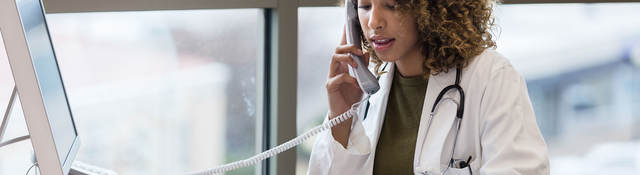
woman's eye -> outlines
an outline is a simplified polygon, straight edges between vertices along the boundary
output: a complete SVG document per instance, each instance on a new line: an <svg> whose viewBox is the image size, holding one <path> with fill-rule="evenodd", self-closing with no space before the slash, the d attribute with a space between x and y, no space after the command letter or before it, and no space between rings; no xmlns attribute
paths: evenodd
<svg viewBox="0 0 640 175"><path fill-rule="evenodd" d="M388 9L392 10L396 10L394 9L398 6L396 5L386 5Z"/></svg>
<svg viewBox="0 0 640 175"><path fill-rule="evenodd" d="M359 5L358 7L359 9L368 10L371 8L371 5Z"/></svg>

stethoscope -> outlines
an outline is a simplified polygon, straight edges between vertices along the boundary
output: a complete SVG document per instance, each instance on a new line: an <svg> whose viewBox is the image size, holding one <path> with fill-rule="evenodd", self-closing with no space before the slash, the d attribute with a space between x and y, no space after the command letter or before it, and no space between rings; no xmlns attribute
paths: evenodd
<svg viewBox="0 0 640 175"><path fill-rule="evenodd" d="M457 142L457 138L460 130L461 122L464 112L464 105L465 99L464 92L463 88L459 84L461 75L461 71L458 67L456 70L456 75L455 84L446 87L440 91L437 97L429 115L429 120L427 128L427 133L429 130L432 122L430 121L433 119L441 101L449 100L456 104L457 108L455 117L456 127L456 133L455 131L453 146L451 151L449 164L445 170L441 173L443 174L448 171L449 168L453 166L465 166L461 168L469 166L470 157L465 161L457 161L453 159ZM452 98L443 98L445 94L452 90L456 91L460 94L459 102L457 102ZM367 118L370 103L367 101L365 110L363 120ZM425 138L422 143L423 148L427 139ZM384 65L383 70L386 68L387 64ZM471 168L469 167L470 175L471 173ZM426 170L423 174L427 174Z"/></svg>
<svg viewBox="0 0 640 175"><path fill-rule="evenodd" d="M457 138L459 134L461 123L462 117L463 119L465 97L463 88L459 84L461 75L461 71L458 67L456 70L456 75L455 84L448 86L441 90L437 97L429 115L429 120L427 128L427 133L429 130L432 122L431 122L435 115L436 110L439 106L440 102L443 100L449 100L456 104L457 108L456 115L455 114L456 129L454 137L453 145L450 156L449 164L446 169L442 173L442 174L446 173L449 169L454 166L464 168L469 166L469 161L471 160L471 156L465 161L456 161L453 157L455 153L455 150L457 142ZM459 98L459 102L457 102L452 98L443 98L446 93L450 91L450 90L454 90L458 92L460 97ZM427 139L425 138L422 143L423 148ZM469 169L469 173L472 174L470 166ZM427 174L427 172L423 172L423 174Z"/></svg>

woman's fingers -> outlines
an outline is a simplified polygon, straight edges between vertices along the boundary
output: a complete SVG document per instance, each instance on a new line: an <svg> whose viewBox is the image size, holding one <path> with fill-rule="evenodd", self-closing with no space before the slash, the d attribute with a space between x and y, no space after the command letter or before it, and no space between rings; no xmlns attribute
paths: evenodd
<svg viewBox="0 0 640 175"><path fill-rule="evenodd" d="M347 43L346 40L346 25L347 24L343 25L343 31L341 39L340 45L345 45Z"/></svg>
<svg viewBox="0 0 640 175"><path fill-rule="evenodd" d="M354 59L350 54L346 53L337 53L335 54L334 54L331 60L330 67L330 72L329 77L332 77L347 70L348 69L343 69L341 68L346 67L346 65L350 65L354 68L358 68L358 64L352 59ZM361 54L357 54L355 55L364 56Z"/></svg>
<svg viewBox="0 0 640 175"><path fill-rule="evenodd" d="M357 58L355 58L348 54L334 54L330 65L330 72L329 77L332 77L336 75L347 71L348 70L347 65L351 65L353 68L357 68L358 64L353 60ZM368 67L370 58L370 55L371 54L367 53L361 56L361 58L364 59L363 61L365 65L363 66Z"/></svg>
<svg viewBox="0 0 640 175"><path fill-rule="evenodd" d="M326 86L328 92L335 92L339 91L341 86L344 85L348 85L352 86L356 88L359 88L357 81L354 77L351 76L347 73L342 73L340 74L335 76L328 79Z"/></svg>
<svg viewBox="0 0 640 175"><path fill-rule="evenodd" d="M351 66L357 67L357 64L349 55L345 54L334 54L331 61L330 66L329 74L329 78L334 77L334 76L345 72L349 70L345 67L348 65L352 65Z"/></svg>
<svg viewBox="0 0 640 175"><path fill-rule="evenodd" d="M370 59L370 53L365 53L363 56L364 62L366 67L367 66L368 67Z"/></svg>
<svg viewBox="0 0 640 175"><path fill-rule="evenodd" d="M355 59L348 54L334 54L333 58L336 62L340 62L341 63L350 65L355 68L356 67L358 66L356 62L352 59Z"/></svg>
<svg viewBox="0 0 640 175"><path fill-rule="evenodd" d="M336 48L336 49L334 54L331 60L330 67L330 72L329 77L332 77L340 73L342 73L347 69L339 69L345 65L350 65L356 69L357 65L350 55L351 54L359 56L363 56L362 50L359 49L352 45L341 45ZM343 70L343 71L339 71L339 70Z"/></svg>
<svg viewBox="0 0 640 175"><path fill-rule="evenodd" d="M339 45L336 49L335 53L341 54L350 53L360 56L364 55L363 54L363 50L362 52L361 48L357 48L356 46L350 44L348 45Z"/></svg>
<svg viewBox="0 0 640 175"><path fill-rule="evenodd" d="M358 56L365 57L365 60L368 60L367 56L366 56L361 49L353 45L346 45L346 37L344 31L344 27L340 45L336 47L334 55L332 57L330 64L329 78L332 78L337 75L348 72L348 66L346 65L350 65L354 68L357 68L357 63L353 59L350 54L356 55ZM365 61L364 60L365 64L369 61Z"/></svg>

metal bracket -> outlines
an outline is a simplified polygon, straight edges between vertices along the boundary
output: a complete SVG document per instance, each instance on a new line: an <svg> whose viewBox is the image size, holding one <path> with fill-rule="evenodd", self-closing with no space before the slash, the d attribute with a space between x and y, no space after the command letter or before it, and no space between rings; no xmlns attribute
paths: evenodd
<svg viewBox="0 0 640 175"><path fill-rule="evenodd" d="M17 97L17 88L14 86L8 105L1 124L0 127L0 148L11 144L25 140L30 139L30 135L26 135L15 138L8 140L9 141L2 142L6 129L8 125L9 116L11 112L12 107L16 97Z"/></svg>
<svg viewBox="0 0 640 175"><path fill-rule="evenodd" d="M14 86L5 112L2 122L0 125L0 141L4 140L3 139L4 134L8 124L9 116L10 113L12 108L13 103L15 100L16 95L17 97L17 90L16 86Z"/></svg>

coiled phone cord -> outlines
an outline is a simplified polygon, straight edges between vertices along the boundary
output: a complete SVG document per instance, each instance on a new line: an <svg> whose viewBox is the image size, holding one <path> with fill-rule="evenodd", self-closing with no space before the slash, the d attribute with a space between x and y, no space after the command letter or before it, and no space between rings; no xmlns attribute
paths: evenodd
<svg viewBox="0 0 640 175"><path fill-rule="evenodd" d="M365 94L364 98L360 101L353 104L349 110L330 120L329 120L321 125L315 127L301 135L295 138L273 148L258 154L250 158L234 162L219 166L215 168L200 172L192 173L190 174L194 175L210 175L219 174L236 169L254 165L267 158L272 157L280 153L290 149L296 146L301 144L309 138L329 129L343 122L352 117L357 115L357 110L362 103L367 101L371 95Z"/></svg>

